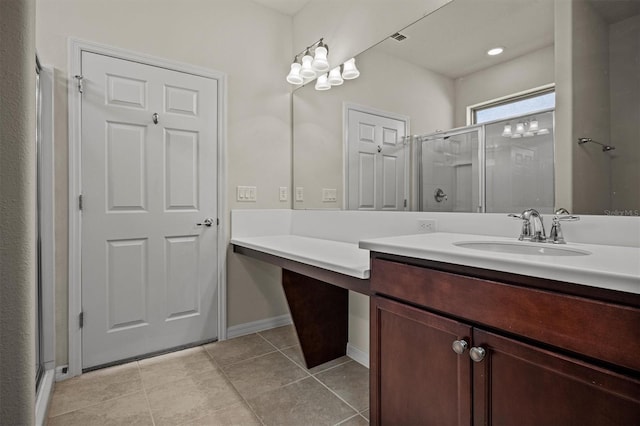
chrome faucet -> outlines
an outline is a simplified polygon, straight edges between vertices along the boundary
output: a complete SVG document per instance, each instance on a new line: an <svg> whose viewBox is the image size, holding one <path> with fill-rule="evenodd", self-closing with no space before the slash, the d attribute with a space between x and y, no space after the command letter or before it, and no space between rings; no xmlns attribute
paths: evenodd
<svg viewBox="0 0 640 426"><path fill-rule="evenodd" d="M555 211L555 215L552 222L552 227L548 238L548 242L555 244L565 244L566 242L563 236L560 224L560 221L576 221L581 218L578 216L570 215L566 209L562 208Z"/></svg>
<svg viewBox="0 0 640 426"><path fill-rule="evenodd" d="M547 241L547 239L542 218L538 211L534 209L528 209L519 214L509 214L508 216L522 220L523 224L521 234L519 238L520 241L545 242Z"/></svg>

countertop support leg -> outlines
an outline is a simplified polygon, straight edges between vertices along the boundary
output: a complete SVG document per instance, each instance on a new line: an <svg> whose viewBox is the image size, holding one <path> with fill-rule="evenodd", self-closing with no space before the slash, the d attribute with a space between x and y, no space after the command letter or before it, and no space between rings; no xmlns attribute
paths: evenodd
<svg viewBox="0 0 640 426"><path fill-rule="evenodd" d="M307 367L311 368L345 355L348 336L348 290L284 269L282 273L282 284L288 302L292 317Z"/></svg>

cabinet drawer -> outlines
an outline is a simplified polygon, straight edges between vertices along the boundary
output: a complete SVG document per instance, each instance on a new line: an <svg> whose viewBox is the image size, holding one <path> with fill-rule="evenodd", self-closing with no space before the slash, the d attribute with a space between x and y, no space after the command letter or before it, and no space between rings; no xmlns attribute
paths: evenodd
<svg viewBox="0 0 640 426"><path fill-rule="evenodd" d="M593 358L640 371L640 359L637 355L640 345L640 309L570 295L470 277L399 263L372 258L371 288L373 292L383 294L459 318L545 343Z"/></svg>

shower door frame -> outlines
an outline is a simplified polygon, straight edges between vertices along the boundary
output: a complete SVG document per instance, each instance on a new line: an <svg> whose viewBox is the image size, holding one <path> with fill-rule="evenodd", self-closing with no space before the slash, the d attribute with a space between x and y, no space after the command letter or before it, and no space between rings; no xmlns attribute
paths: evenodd
<svg viewBox="0 0 640 426"><path fill-rule="evenodd" d="M485 154L485 140L484 135L485 131L483 123L477 125L465 126L441 132L433 133L422 137L418 136L416 138L424 138L417 141L416 157L418 174L418 181L419 185L417 185L419 211L423 211L423 192L422 188L423 180L423 163L422 159L423 151L423 143L427 141L433 141L447 137L468 133L475 131L478 133L478 166L479 170L478 189L478 202L475 208L475 212L480 213L484 213L486 209L485 190L486 173Z"/></svg>

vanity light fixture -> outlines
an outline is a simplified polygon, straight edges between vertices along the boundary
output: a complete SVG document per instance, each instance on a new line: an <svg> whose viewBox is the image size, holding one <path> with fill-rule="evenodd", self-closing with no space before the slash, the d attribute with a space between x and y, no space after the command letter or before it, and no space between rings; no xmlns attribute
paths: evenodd
<svg viewBox="0 0 640 426"><path fill-rule="evenodd" d="M322 74L317 78L315 86L315 89L321 91L329 90L331 88L331 84L329 84L328 79L328 75L326 74Z"/></svg>
<svg viewBox="0 0 640 426"><path fill-rule="evenodd" d="M504 48L502 47L496 47L492 48L487 51L487 55L491 56L495 56L500 54L504 52Z"/></svg>
<svg viewBox="0 0 640 426"><path fill-rule="evenodd" d="M315 54L311 65L314 71L321 73L326 72L330 69L329 63L327 58L328 50L326 46L321 39L318 45L315 50Z"/></svg>
<svg viewBox="0 0 640 426"><path fill-rule="evenodd" d="M511 138L532 137L538 135L545 135L550 133L548 128L539 128L539 124L536 118L534 116L533 118L517 122L515 126L515 130L512 130L512 125L508 122L504 125L502 135L504 137Z"/></svg>
<svg viewBox="0 0 640 426"><path fill-rule="evenodd" d="M308 48L302 58L302 64L301 68L300 73L303 78L314 78L316 75L316 73L312 66L313 57L311 55Z"/></svg>
<svg viewBox="0 0 640 426"><path fill-rule="evenodd" d="M291 64L291 68L289 73L286 78L287 82L291 84L298 85L303 84L304 80L300 73L302 65L298 62L294 62Z"/></svg>
<svg viewBox="0 0 640 426"><path fill-rule="evenodd" d="M360 74L360 73L355 64L355 58L352 58L348 60L343 64L342 79L349 80L357 78Z"/></svg>
<svg viewBox="0 0 640 426"><path fill-rule="evenodd" d="M328 47L321 38L317 41L303 50L295 56L289 72L286 78L287 82L294 85L303 85L308 83L317 78L315 86L316 90L327 90L334 86L342 85L344 81L357 78L360 74L355 64L355 58L351 58L343 64L331 69L328 59Z"/></svg>
<svg viewBox="0 0 640 426"><path fill-rule="evenodd" d="M332 69L329 73L328 79L328 83L332 86L337 86L341 85L345 82L344 81L341 75L341 70L342 66L338 67L336 67Z"/></svg>

